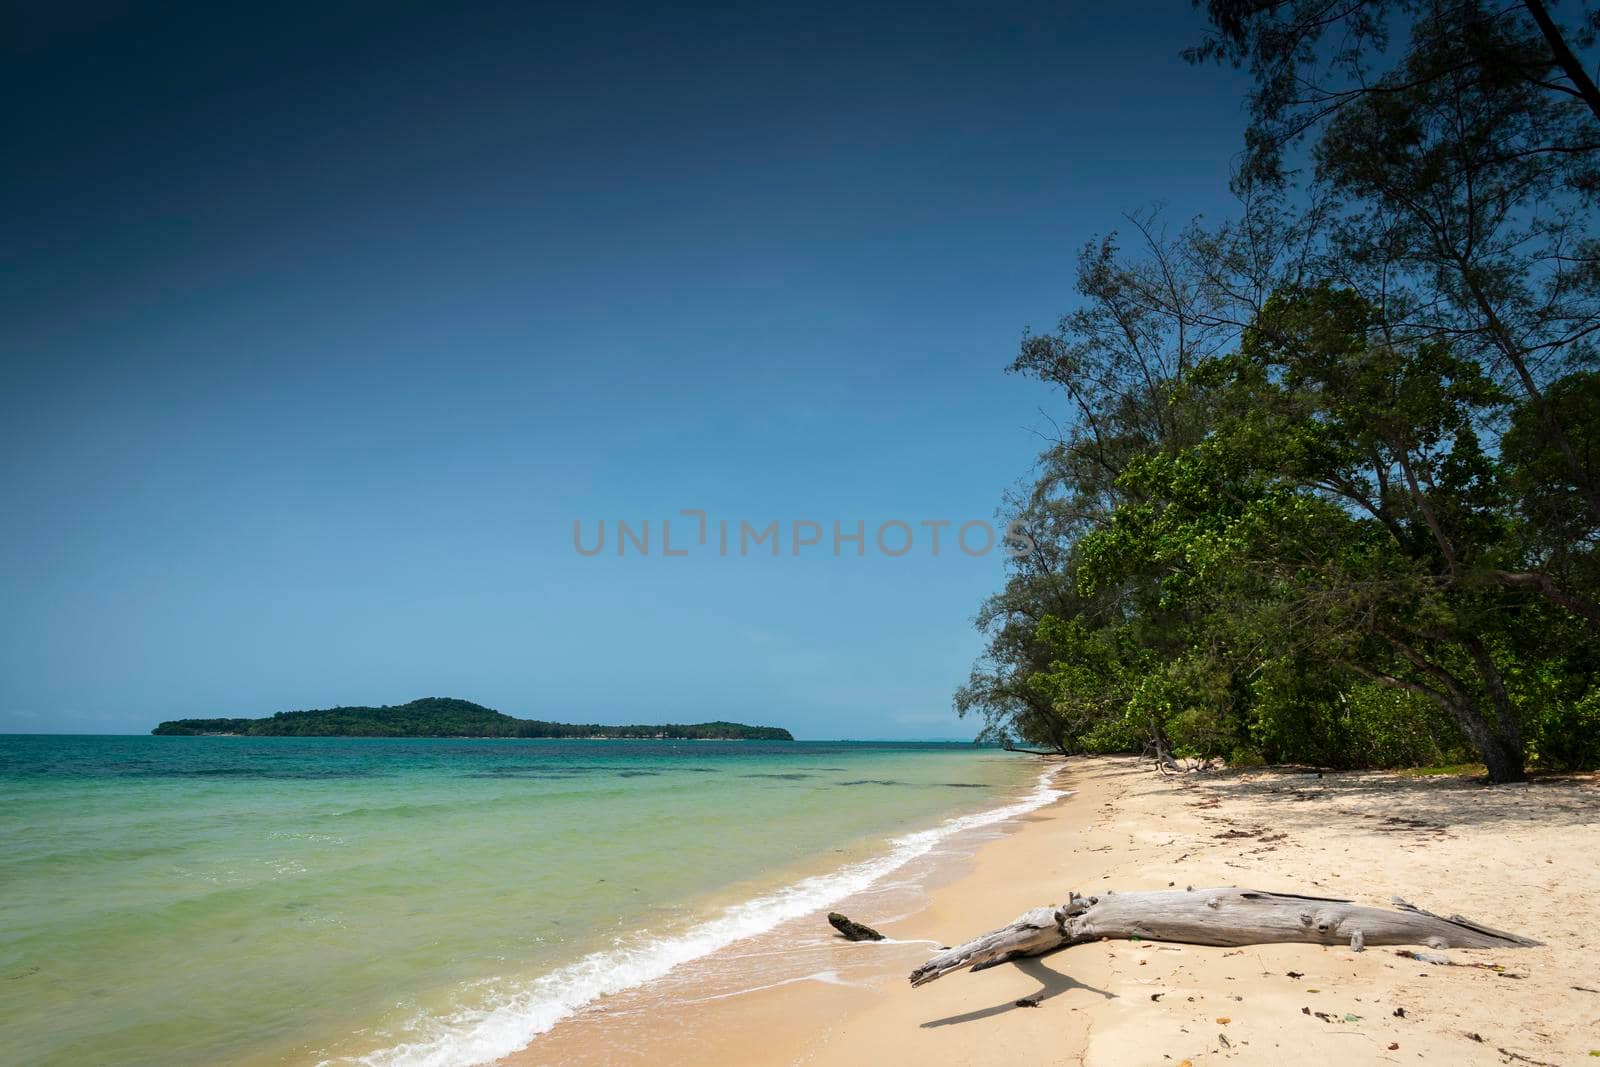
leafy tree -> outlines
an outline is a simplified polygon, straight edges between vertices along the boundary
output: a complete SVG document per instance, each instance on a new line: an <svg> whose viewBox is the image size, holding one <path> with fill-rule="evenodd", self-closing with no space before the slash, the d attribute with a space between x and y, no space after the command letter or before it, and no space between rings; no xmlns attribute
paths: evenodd
<svg viewBox="0 0 1600 1067"><path fill-rule="evenodd" d="M1372 310L1353 293L1321 287L1271 300L1259 327L1247 332L1238 355L1216 361L1198 380L1218 415L1207 441L1175 456L1151 457L1137 473L1160 506L1131 542L1171 570L1233 633L1242 629L1266 655L1314 649L1364 679L1425 697L1445 711L1482 755L1495 781L1514 781L1523 775L1522 731L1495 648L1498 621L1517 594L1480 580L1480 571L1498 572L1518 555L1495 463L1479 444L1478 429L1507 402L1479 368L1432 341L1397 349L1384 343Z"/></svg>
<svg viewBox="0 0 1600 1067"><path fill-rule="evenodd" d="M1079 264L1080 306L1050 335L1027 337L1013 368L1059 390L1067 405L1058 439L1041 457L1036 484L1011 502L1040 545L978 616L992 643L957 706L983 712L991 737L1012 731L1064 751L1127 743L1134 734L1191 753L1383 766L1478 751L1496 781L1519 779L1529 758L1544 766L1593 765L1600 753L1584 732L1590 720L1600 604L1600 379L1593 340L1600 327L1600 246L1592 225L1600 183L1600 97L1584 68L1595 47L1595 18L1557 19L1546 6L1383 0L1209 0L1213 32L1189 57L1236 63L1253 74L1246 152L1234 184L1244 212L1235 223L1168 234L1151 215L1130 217L1143 246L1129 259L1113 237L1088 246Z"/></svg>
<svg viewBox="0 0 1600 1067"><path fill-rule="evenodd" d="M1435 81L1455 76L1504 83L1538 93L1535 105L1540 111L1600 122L1600 93L1584 62L1596 45L1596 15L1582 4L1577 18L1565 24L1540 0L1494 5L1454 0L1192 0L1207 15L1211 31L1184 55L1193 63L1218 61L1249 70L1254 84L1247 101L1253 122L1247 136L1246 180L1282 181L1286 151L1340 112L1401 90L1425 89ZM1395 36L1402 38L1404 78L1383 79L1379 67L1392 56Z"/></svg>
<svg viewBox="0 0 1600 1067"><path fill-rule="evenodd" d="M1396 335L1446 340L1464 357L1475 358L1524 399L1591 516L1600 520L1600 485L1578 455L1574 426L1544 394L1548 381L1563 370L1594 365L1591 339L1600 326L1600 251L1593 228L1594 199L1600 194L1600 96L1578 56L1595 51L1595 18L1585 11L1575 28L1563 27L1535 0L1520 5L1394 0L1210 0L1213 34L1188 54L1248 66L1255 78L1242 186L1283 187L1295 173L1288 165L1292 148L1310 136L1313 170L1307 189L1324 228L1321 275L1357 290L1378 309L1386 330Z"/></svg>

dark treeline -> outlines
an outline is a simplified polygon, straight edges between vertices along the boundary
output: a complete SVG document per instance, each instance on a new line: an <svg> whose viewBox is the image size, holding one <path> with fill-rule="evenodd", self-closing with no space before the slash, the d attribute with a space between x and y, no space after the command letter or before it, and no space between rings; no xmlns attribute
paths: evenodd
<svg viewBox="0 0 1600 1067"><path fill-rule="evenodd" d="M1008 502L1036 544L978 615L990 645L955 702L985 720L984 737L1069 752L1127 750L1357 768L1481 760L1494 781L1521 780L1527 769L1600 766L1600 372L1593 341L1600 324L1600 250L1593 227L1600 172L1600 94L1589 79L1596 25L1587 13L1520 4L1215 0L1204 6L1213 31L1189 53L1200 79L1211 60L1236 64L1252 73L1251 121L1233 185L1242 209L1227 225L1170 228L1152 211L1083 250L1077 274L1078 305L1051 334L1027 336L1011 369L1057 390L1064 410L1059 439L1040 457L1036 479Z"/></svg>
<svg viewBox="0 0 1600 1067"><path fill-rule="evenodd" d="M787 729L723 722L683 725L676 724L611 726L588 724L570 724L518 719L468 701L451 698L423 698L403 705L374 707L356 706L317 710L280 712L265 718L182 719L163 722L151 732L160 735L231 735L264 736L577 738L793 740Z"/></svg>

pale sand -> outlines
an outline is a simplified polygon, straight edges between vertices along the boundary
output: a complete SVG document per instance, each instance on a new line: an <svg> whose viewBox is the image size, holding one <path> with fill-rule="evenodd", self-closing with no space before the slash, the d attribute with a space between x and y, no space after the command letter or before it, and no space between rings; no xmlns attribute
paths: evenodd
<svg viewBox="0 0 1600 1067"><path fill-rule="evenodd" d="M1094 944L973 974L960 972L913 991L903 976L932 946L812 943L847 986L812 981L675 1007L636 997L596 1006L544 1035L510 1064L864 1064L1039 1064L1326 1063L1588 1063L1600 1044L1600 969L1590 947L1600 903L1600 787L1593 776L1489 790L1457 779L1419 779L1372 773L1318 776L1276 772L1230 772L1165 779L1127 759L1070 760L1057 781L1076 793L1012 825L1015 831L983 845L965 873L934 889L925 909L891 922L847 904L840 909L898 939L962 940L1073 891L1227 885L1343 896L1381 906L1394 894L1441 913L1458 913L1548 942L1537 949L1447 952L1455 964L1500 964L1506 973L1470 966L1430 966L1396 956L1394 949L1272 945L1237 950L1127 942ZM777 933L798 940L815 935L820 915ZM1017 999L1043 993L1039 1007L1017 1007Z"/></svg>

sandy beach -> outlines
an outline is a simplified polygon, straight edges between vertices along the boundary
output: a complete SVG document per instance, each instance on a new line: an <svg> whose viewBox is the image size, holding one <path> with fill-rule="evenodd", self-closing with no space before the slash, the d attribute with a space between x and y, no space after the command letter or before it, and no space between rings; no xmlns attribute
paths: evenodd
<svg viewBox="0 0 1600 1067"><path fill-rule="evenodd" d="M1133 1064L1335 1062L1579 1063L1600 1047L1600 979L1594 978L1592 919L1600 894L1600 788L1591 774L1488 789L1463 779L1407 777L1383 773L1308 774L1273 770L1215 772L1166 780L1132 759L1062 761L1055 780L1072 794L1015 822L928 886L925 906L901 916L874 915L869 900L847 902L839 909L887 934L895 943L856 946L830 937L821 915L788 925L757 951L780 953L785 939L821 960L814 977L747 992L653 1002L646 996L612 998L557 1026L507 1064L946 1064L1033 1063ZM1442 914L1454 912L1544 941L1542 948L1498 951L1449 950L1450 966L1425 965L1385 949L1274 945L1234 949L1110 941L910 988L903 976L935 946L965 939L1066 894L1225 884L1344 897L1381 906L1394 894Z"/></svg>

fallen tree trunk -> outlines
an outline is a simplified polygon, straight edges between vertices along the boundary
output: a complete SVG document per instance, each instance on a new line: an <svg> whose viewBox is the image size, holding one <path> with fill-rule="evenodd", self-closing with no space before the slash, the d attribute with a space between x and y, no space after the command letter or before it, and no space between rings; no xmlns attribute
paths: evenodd
<svg viewBox="0 0 1600 1067"><path fill-rule="evenodd" d="M1532 946L1539 942L1477 924L1458 915L1444 918L1394 898L1397 910L1361 906L1346 900L1231 888L1124 893L1084 898L1073 892L1064 906L1034 908L1005 927L939 953L910 973L911 985L920 985L962 968L980 969L1016 958L1034 956L1097 940L1137 939L1217 946L1235 946L1284 942L1301 942L1326 945L1348 943L1358 951L1365 945L1426 945L1433 948L1491 948Z"/></svg>

